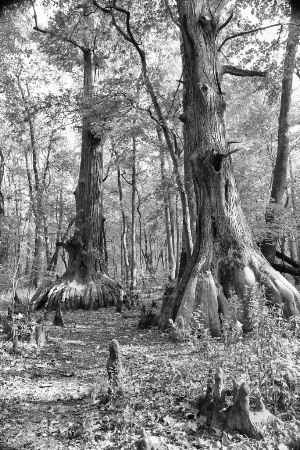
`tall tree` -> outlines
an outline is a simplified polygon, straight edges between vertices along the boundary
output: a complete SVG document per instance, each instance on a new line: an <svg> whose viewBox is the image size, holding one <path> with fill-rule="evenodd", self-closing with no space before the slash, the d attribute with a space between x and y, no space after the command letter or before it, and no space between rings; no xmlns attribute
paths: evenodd
<svg viewBox="0 0 300 450"><path fill-rule="evenodd" d="M176 151L176 138L169 125L167 115L163 109L155 88L155 84L151 78L145 51L139 43L137 38L132 31L131 18L131 14L130 10L117 4L117 0L113 0L112 4L106 7L102 7L96 0L93 0L93 4L102 12L111 16L113 25L122 37L133 46L139 57L141 65L144 85L152 103L156 117L154 117L150 109L148 111L151 116L160 127L163 135L174 166L175 177L179 192L182 205L183 215L183 242L181 264L184 268L191 256L193 245L189 209L187 195L184 182L179 169L178 155Z"/></svg>
<svg viewBox="0 0 300 450"><path fill-rule="evenodd" d="M241 208L233 173L230 147L227 136L224 116L226 104L221 85L222 74L227 73L245 76L248 71L230 66L221 66L218 60L218 33L225 26L221 24L221 16L227 1L203 0L177 0L183 44L184 58L183 73L185 104L184 138L192 165L193 175L196 182L196 193L198 217L197 236L192 258L174 293L163 305L161 326L167 326L170 317L174 320L182 316L186 322L190 321L192 312L201 304L206 316L206 323L214 335L219 335L221 330L218 312L225 312L227 300L231 291L236 292L243 306L240 318L245 330L251 329L249 318L249 303L252 294L257 288L257 283L264 285L267 293L273 301L282 307L285 315L300 314L300 293L274 270L264 258L255 244ZM250 76L264 74L251 71Z"/></svg>
<svg viewBox="0 0 300 450"><path fill-rule="evenodd" d="M136 155L137 151L136 146L136 137L135 134L132 138L132 188L131 221L132 225L131 236L131 284L132 289L136 289L137 281L137 267L136 246L136 193L137 185L136 187L137 182L136 178Z"/></svg>
<svg viewBox="0 0 300 450"><path fill-rule="evenodd" d="M285 203L285 197L287 190L288 166L288 162L290 150L289 145L290 113L291 107L293 80L294 72L296 64L296 58L300 34L300 10L294 5L292 5L283 67L282 83L278 132L278 142L277 153L272 182L270 204L266 216L266 221L271 225L275 220L276 216L281 213ZM299 269L275 262L278 237L272 232L267 236L262 245L262 252L271 264L279 271L296 275L300 275Z"/></svg>
<svg viewBox="0 0 300 450"><path fill-rule="evenodd" d="M99 85L99 66L100 56L97 55L95 30L90 2L88 1L76 8L82 8L81 21L81 42L79 43L69 36L42 29L38 25L37 16L35 12L35 30L47 35L52 39L59 39L70 44L81 52L84 66L82 135L81 159L78 183L75 193L76 205L75 231L73 236L67 243L61 242L57 244L65 248L69 256L67 270L58 282L53 286L49 288L49 286L37 291L32 300L34 309L46 305L48 309L56 309L58 304L63 301L66 308L95 308L114 304L119 293L119 288L107 274L106 247L106 243L104 226L105 220L103 213L103 125L105 118L97 113L95 105L99 97L96 98L95 86ZM69 34L73 35L74 23ZM78 21L75 28L79 28Z"/></svg>

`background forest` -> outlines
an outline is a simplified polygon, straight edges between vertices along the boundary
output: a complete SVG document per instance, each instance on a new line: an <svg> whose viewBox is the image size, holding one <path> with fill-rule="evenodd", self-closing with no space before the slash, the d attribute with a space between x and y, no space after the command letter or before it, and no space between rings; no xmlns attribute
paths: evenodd
<svg viewBox="0 0 300 450"><path fill-rule="evenodd" d="M92 21L94 40L93 57L98 79L95 104L84 105L83 88L83 61L77 48L66 40L66 36L81 40L84 18L81 6L71 2L56 3L46 10L41 4L36 6L36 16L40 29L49 28L53 34L52 40L34 30L33 10L24 6L14 11L8 11L1 17L1 118L1 256L2 284L9 285L17 272L18 281L37 287L48 273L64 273L67 256L63 248L56 248L56 241L66 241L72 234L75 210L74 192L77 184L81 139L81 111L92 111L103 134L103 207L105 218L108 273L121 282L131 281L132 265L136 266L136 279L139 286L142 281L162 284L170 273L174 279L178 267L181 248L182 210L174 163L178 166L179 175L183 178L183 153L181 111L181 69L178 30L171 17L173 5L163 2L131 4L133 26L147 53L149 75L177 144L173 160L157 130L155 113L141 78L141 71L137 53L111 26L105 15L94 15ZM257 242L262 241L267 231L265 214L269 199L277 150L278 128L282 72L287 35L288 12L278 7L276 11L278 26L229 39L222 49L221 58L227 63L240 65L246 69L268 71L266 78L225 76L223 84L227 103L226 121L232 150L237 150L232 157L243 208ZM288 183L286 189L286 204L272 229L287 255L293 249L294 259L298 260L298 205L299 199L297 142L300 127L298 105L299 82L296 61L291 111ZM265 8L246 7L235 3L235 20L227 26L223 37L239 33L243 29L254 29L274 24L274 8L267 2Z"/></svg>
<svg viewBox="0 0 300 450"><path fill-rule="evenodd" d="M300 206L299 122L300 62L299 57L300 11L287 1L203 0L132 0L107 3L92 1L33 0L13 3L8 9L0 7L0 118L0 281L0 375L0 449L98 449L111 448L149 450L261 448L283 450L300 448L299 358L300 272L299 210Z"/></svg>

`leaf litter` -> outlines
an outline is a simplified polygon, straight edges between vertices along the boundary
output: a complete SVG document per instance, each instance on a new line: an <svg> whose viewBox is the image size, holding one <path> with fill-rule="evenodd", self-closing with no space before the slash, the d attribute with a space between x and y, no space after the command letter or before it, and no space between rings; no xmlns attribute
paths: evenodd
<svg viewBox="0 0 300 450"><path fill-rule="evenodd" d="M20 354L12 355L10 342L0 341L1 372L0 383L0 425L1 429L0 450L43 449L59 450L64 449L134 449L143 427L150 435L161 438L161 449L173 450L180 449L273 449L282 450L293 448L290 443L295 442L300 434L297 421L284 428L273 429L262 442L253 441L239 435L231 435L207 427L205 417L197 415L195 401L198 395L204 392L209 368L217 369L221 362L229 377L244 370L243 361L237 370L236 360L225 354L222 343L215 343L210 349L210 356L188 343L172 343L167 334L155 329L137 331L137 319L125 319L112 308L95 311L77 311L64 313L65 328L53 327L49 321L46 325L49 330L49 345L40 350L25 343L20 344ZM109 343L113 338L117 339L121 347L124 370L124 395L107 395L108 384L106 370ZM299 376L300 366L289 360L289 369ZM295 343L291 351L299 355L299 346ZM296 438L290 439L294 432Z"/></svg>

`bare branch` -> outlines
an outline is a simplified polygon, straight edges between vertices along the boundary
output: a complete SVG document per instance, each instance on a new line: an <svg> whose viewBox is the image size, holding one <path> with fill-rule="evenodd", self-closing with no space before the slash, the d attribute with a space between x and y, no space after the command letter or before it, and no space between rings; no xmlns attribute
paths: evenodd
<svg viewBox="0 0 300 450"><path fill-rule="evenodd" d="M279 251L276 251L276 257L281 259L282 261L287 263L292 266L296 268L300 268L300 266L299 262L296 261L283 253Z"/></svg>
<svg viewBox="0 0 300 450"><path fill-rule="evenodd" d="M219 26L218 30L219 32L227 26L231 21L234 16L234 12L232 10L229 16L225 22Z"/></svg>
<svg viewBox="0 0 300 450"><path fill-rule="evenodd" d="M179 21L175 19L175 18L170 5L169 2L169 0L164 0L165 5L168 12L171 18L171 19L175 25L179 27L181 30L181 27Z"/></svg>
<svg viewBox="0 0 300 450"><path fill-rule="evenodd" d="M266 71L259 71L253 70L243 69L230 65L223 65L219 75L221 77L226 74L228 74L241 77L252 77L256 76L260 77L264 77L266 76L268 72Z"/></svg>
<svg viewBox="0 0 300 450"><path fill-rule="evenodd" d="M283 273L287 273L294 276L300 276L300 269L295 267L291 267L286 265L283 263L282 264L278 263L274 263L273 262L272 267L279 272Z"/></svg>
<svg viewBox="0 0 300 450"><path fill-rule="evenodd" d="M270 25L269 26L261 27L253 29L238 33L232 35L225 38L221 45L219 46L218 51L220 51L225 44L226 43L230 40L241 36L254 33L270 28L278 26L282 26L281 22L276 24Z"/></svg>

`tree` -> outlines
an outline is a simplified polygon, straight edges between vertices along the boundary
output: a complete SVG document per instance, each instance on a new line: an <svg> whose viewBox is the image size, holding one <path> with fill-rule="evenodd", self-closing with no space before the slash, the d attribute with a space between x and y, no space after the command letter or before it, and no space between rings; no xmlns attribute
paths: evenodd
<svg viewBox="0 0 300 450"><path fill-rule="evenodd" d="M277 216L281 213L285 202L284 200L287 188L288 168L288 163L290 150L289 141L289 128L293 78L296 61L296 57L300 34L300 10L293 5L291 7L291 14L288 33L283 68L282 84L280 108L278 131L278 146L272 184L270 205L267 212L266 217L267 223L272 224ZM299 268L290 267L285 264L280 264L275 262L278 237L273 235L275 233L270 233L265 239L262 244L262 252L270 263L279 271L296 275L300 274Z"/></svg>
<svg viewBox="0 0 300 450"><path fill-rule="evenodd" d="M266 294L276 303L281 306L285 315L300 314L300 293L269 265L254 242L249 228L242 211L233 173L230 147L227 136L224 116L226 104L221 85L222 72L246 75L246 71L230 66L220 66L218 59L218 49L219 33L228 21L221 25L221 16L226 3L212 0L187 1L177 0L180 21L184 62L183 75L185 101L184 120L184 136L192 165L193 175L195 181L198 217L197 228L197 237L192 257L173 295L163 304L161 322L162 327L167 326L169 319L177 320L182 316L186 323L190 322L192 313L200 304L206 315L206 323L213 335L220 335L221 327L218 312L226 312L226 305L231 291L236 292L241 301L242 309L239 320L243 323L244 330L250 330L249 307L251 296L257 288L258 283L265 286Z"/></svg>
<svg viewBox="0 0 300 450"><path fill-rule="evenodd" d="M103 7L95 0L93 0L93 5L102 12L111 16L112 24L125 41L129 42L133 47L139 56L142 71L143 83L150 98L155 112L155 117L149 107L148 111L151 117L160 127L173 163L176 182L179 190L183 213L183 233L181 259L182 272L191 256L193 245L190 218L188 200L185 186L179 168L178 155L176 151L177 144L175 135L169 125L167 115L162 106L155 88L155 84L151 79L145 50L142 48L132 30L131 19L131 14L130 10L119 6L115 0L108 7Z"/></svg>
<svg viewBox="0 0 300 450"><path fill-rule="evenodd" d="M100 99L96 98L95 87L99 81L99 57L96 52L96 36L91 35L94 30L92 11L88 2L77 7L83 9L81 17L83 28L80 37L83 43L79 43L70 37L57 35L50 30L44 30L39 27L36 14L34 14L35 22L34 29L49 36L53 39L60 39L70 44L80 51L83 57L84 68L82 134L81 160L78 183L75 193L76 205L75 231L73 237L67 242L61 242L56 244L66 249L69 257L67 270L58 282L53 286L49 286L37 291L32 300L33 308L40 308L46 305L48 309L56 309L59 303L63 302L66 309L75 309L79 308L90 309L115 304L120 289L113 280L108 277L106 268L107 262L105 258L106 250L106 243L104 226L105 220L102 207L103 181L103 123L107 119L97 111L97 103ZM71 35L75 29L71 28Z"/></svg>

